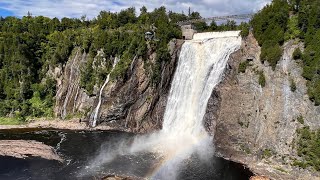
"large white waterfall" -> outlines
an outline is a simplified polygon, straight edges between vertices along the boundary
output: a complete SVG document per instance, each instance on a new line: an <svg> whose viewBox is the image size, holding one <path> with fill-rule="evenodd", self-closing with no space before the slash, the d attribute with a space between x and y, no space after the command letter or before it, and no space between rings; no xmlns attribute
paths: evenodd
<svg viewBox="0 0 320 180"><path fill-rule="evenodd" d="M90 117L90 123L91 127L95 127L97 124L98 116L100 111L100 107L102 102L102 94L105 87L108 83L110 78L110 75L113 70L119 61L120 60L116 57L115 56L112 68L109 74L108 74L106 79L99 92L99 94L98 103L96 107L92 113Z"/></svg>
<svg viewBox="0 0 320 180"><path fill-rule="evenodd" d="M139 136L134 139L133 143L129 146L121 144L111 152L103 153L94 161L95 166L115 159L118 155L133 154L140 154L137 152L153 152L157 154L161 157L161 163L150 173L149 178L154 179L176 179L181 164L192 155L196 155L203 160L209 159L213 154L213 138L206 132L203 121L209 99L215 86L220 83L230 55L241 47L241 38L238 31L230 31L228 32L206 33L195 34L194 39L185 42L182 47L177 68L172 82L170 91L164 116L163 127L161 131L152 134Z"/></svg>
<svg viewBox="0 0 320 180"><path fill-rule="evenodd" d="M238 31L228 31L230 32L203 33L195 34L194 40L186 41L183 46L181 51L177 69L176 70L167 104L164 118L163 129L164 132L171 136L175 136L185 134L189 134L195 136L204 136L206 133L204 129L202 120L206 110L208 100L215 86L220 82L230 54L239 49L241 42Z"/></svg>
<svg viewBox="0 0 320 180"><path fill-rule="evenodd" d="M194 153L205 159L213 153L212 137L206 131L203 124L203 120L206 110L208 101L215 86L220 83L230 55L241 47L241 38L238 31L229 31L227 32L201 33L195 34L193 40L187 41L183 44L178 64L171 87L170 93L168 100L164 117L163 128L159 134L159 139L163 139L164 146L172 147L163 151L170 154L170 159L154 175L154 179L161 179L165 178L174 179L176 174L172 174L173 169L179 168L179 163ZM167 176L171 173L171 177Z"/></svg>

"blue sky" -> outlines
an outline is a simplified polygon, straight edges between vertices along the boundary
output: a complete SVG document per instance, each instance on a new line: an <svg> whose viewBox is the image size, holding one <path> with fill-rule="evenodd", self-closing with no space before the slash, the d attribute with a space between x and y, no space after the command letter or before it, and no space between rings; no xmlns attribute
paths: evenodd
<svg viewBox="0 0 320 180"><path fill-rule="evenodd" d="M0 5L0 16L15 16L22 17L29 11L34 15L41 15L51 17L76 17L80 18L82 15L86 15L90 19L97 16L101 10L116 12L129 7L136 7L137 13L144 4L150 11L163 5L167 7L167 9L177 12L183 12L187 13L189 6L192 10L200 12L202 16L206 17L223 15L242 14L255 12L259 10L272 0L1 0Z"/></svg>

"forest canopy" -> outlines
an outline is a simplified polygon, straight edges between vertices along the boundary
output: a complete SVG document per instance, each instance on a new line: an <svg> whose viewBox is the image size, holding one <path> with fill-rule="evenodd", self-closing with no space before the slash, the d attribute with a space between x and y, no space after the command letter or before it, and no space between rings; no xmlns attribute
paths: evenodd
<svg viewBox="0 0 320 180"><path fill-rule="evenodd" d="M156 32L158 41L152 42L152 49L162 49L158 55L164 57L168 57L161 54L168 54L167 45L172 38L181 38L181 30L170 17L181 15L166 11L165 7L158 8L151 12L147 11L146 7L142 7L138 17L135 8L129 8L116 13L105 11L101 11L96 18L89 20L84 16L80 18L50 18L42 16L33 17L30 13L22 18L12 17L0 18L0 116L15 117L23 120L28 116L32 117L53 116L53 108L55 101L54 97L56 92L56 83L54 79L47 74L49 70L60 65L65 65L72 52L76 48L80 48L94 58L99 50L103 49L105 58L108 60L112 57L121 57L121 61L112 78L121 78L128 65L128 61L132 60L135 55L145 59L147 48L147 44L143 33L150 31L153 25L157 28ZM99 78L104 78L108 72L108 67L102 71L96 72L92 69L92 60L89 60L84 68L82 68L81 86L87 90L88 94L92 94L93 86ZM160 70L158 66L153 67L155 73ZM166 60L163 58L157 58L161 61Z"/></svg>

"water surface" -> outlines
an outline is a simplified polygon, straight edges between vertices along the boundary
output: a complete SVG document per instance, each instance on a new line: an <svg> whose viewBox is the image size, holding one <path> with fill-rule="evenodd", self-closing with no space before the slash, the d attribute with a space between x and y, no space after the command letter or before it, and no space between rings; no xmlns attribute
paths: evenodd
<svg viewBox="0 0 320 180"><path fill-rule="evenodd" d="M162 166L160 157L153 153L147 152L143 152L135 154L125 155L118 154L114 159L102 164L98 162L98 166L94 166L100 158L108 157L112 151L120 143L129 145L132 141L135 135L133 134L115 131L76 131L45 129L14 129L12 130L0 130L0 139L5 140L23 139L26 140L36 140L42 142L55 148L58 154L65 159L64 163L38 158L19 159L10 157L0 157L0 179L6 180L17 179L93 179L102 177L111 174L115 174L129 176L139 178L145 178L152 177L152 174L160 166ZM195 156L191 156L183 162L177 173L177 179L191 180L198 179L236 180L247 179L252 174L241 165L216 157L212 157L205 162L202 161ZM156 179L160 177L153 177ZM160 178L165 179L165 177Z"/></svg>

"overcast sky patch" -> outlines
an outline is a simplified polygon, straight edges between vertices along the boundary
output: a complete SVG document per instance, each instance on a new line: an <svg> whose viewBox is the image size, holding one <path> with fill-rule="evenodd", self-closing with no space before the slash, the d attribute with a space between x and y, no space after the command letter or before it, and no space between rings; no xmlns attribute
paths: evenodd
<svg viewBox="0 0 320 180"><path fill-rule="evenodd" d="M36 16L41 15L51 17L56 17L60 18L65 17L75 17L80 18L82 15L86 15L90 19L97 16L99 12L103 10L115 12L119 12L121 9L125 9L131 7L135 7L138 14L140 8L144 5L150 11L161 6L166 6L167 9L171 11L188 13L188 8L190 7L192 11L199 11L203 17L220 16L224 15L243 14L256 12L272 0L75 0L3 0L0 4L0 16L5 16L12 15L20 17L27 15L28 11Z"/></svg>

